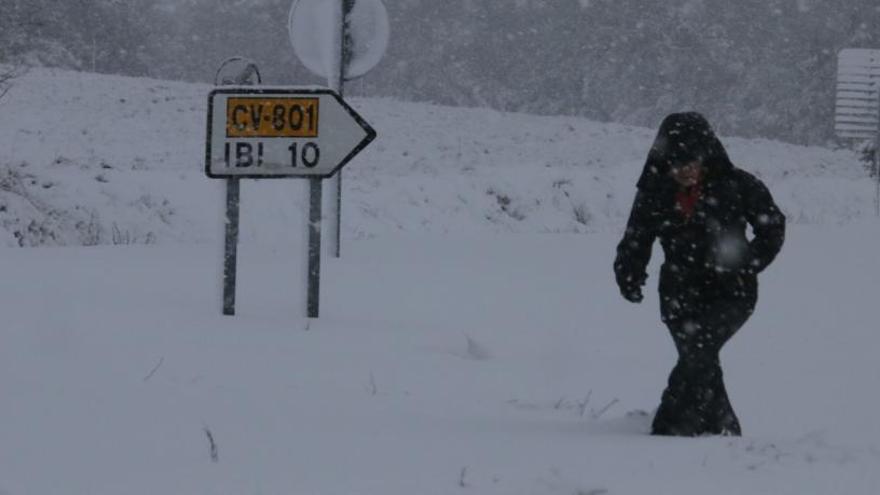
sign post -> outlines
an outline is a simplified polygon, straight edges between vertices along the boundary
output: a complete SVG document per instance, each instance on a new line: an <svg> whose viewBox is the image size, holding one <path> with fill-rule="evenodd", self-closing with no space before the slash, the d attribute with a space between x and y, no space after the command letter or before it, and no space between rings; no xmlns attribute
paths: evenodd
<svg viewBox="0 0 880 495"><path fill-rule="evenodd" d="M351 66L353 42L350 27L350 16L355 0L341 0L341 15L334 24L339 28L338 33L340 50L337 51L338 61L333 64L334 68L328 79L328 86L333 90L344 96L344 88L346 79L345 68ZM329 217L332 223L332 235L329 250L335 258L341 258L341 227L342 205L342 187L343 175L341 171L331 179L331 205L332 213Z"/></svg>
<svg viewBox="0 0 880 495"><path fill-rule="evenodd" d="M329 88L343 96L345 82L363 76L377 65L386 50L389 38L389 22L387 12L381 0L294 0L289 15L288 26L291 43L297 56L310 71L327 79ZM341 254L342 175L341 172L332 178L327 192L331 235L327 247L329 253L338 258Z"/></svg>
<svg viewBox="0 0 880 495"><path fill-rule="evenodd" d="M208 177L226 179L229 185L228 203L237 206L227 212L227 260L224 272L224 314L234 314L235 285L234 248L230 270L229 245L237 243L238 219L238 180L248 178L307 178L310 182L308 273L307 317L318 318L319 308L322 180L335 174L375 138L377 133L336 93L328 89L273 88L241 87L216 88L209 94L205 169Z"/></svg>
<svg viewBox="0 0 880 495"><path fill-rule="evenodd" d="M310 199L308 230L308 276L307 313L310 318L317 318L319 314L320 302L320 272L321 250L321 225L322 191L323 187L321 178L309 178L309 201Z"/></svg>
<svg viewBox="0 0 880 495"><path fill-rule="evenodd" d="M239 233L240 183L238 178L231 177L226 180L226 214L224 218L225 232L223 281L223 315L235 315L235 294L237 267L237 250ZM261 81L261 76L256 64L252 61L240 56L235 56L224 61L218 69L215 75L215 86L226 85L259 85Z"/></svg>
<svg viewBox="0 0 880 495"><path fill-rule="evenodd" d="M237 271L237 250L239 234L240 188L240 182L238 178L227 178L226 183L226 204L225 227L223 284L223 314L230 316L235 314L236 279Z"/></svg>

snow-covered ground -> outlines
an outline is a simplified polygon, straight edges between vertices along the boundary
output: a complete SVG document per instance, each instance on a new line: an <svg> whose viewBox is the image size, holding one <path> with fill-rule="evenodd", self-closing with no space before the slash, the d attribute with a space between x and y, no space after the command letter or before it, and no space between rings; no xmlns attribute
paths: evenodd
<svg viewBox="0 0 880 495"><path fill-rule="evenodd" d="M0 245L74 245L217 241L217 217L221 208L221 182L206 179L203 170L208 86L34 69L0 103ZM619 230L632 202L634 183L654 135L654 130L596 123L580 119L502 113L481 109L461 109L370 99L355 99L352 103L377 130L380 137L345 170L343 233L348 240L398 233L578 233ZM829 225L864 217L873 213L874 187L852 152L731 138L724 140L734 162L764 178L792 223ZM244 206L278 230L286 222L297 222L306 203L301 199L302 186L293 180L270 185L264 182L243 185ZM242 226L246 235L261 243L274 239L255 232L251 222Z"/></svg>
<svg viewBox="0 0 880 495"><path fill-rule="evenodd" d="M763 176L792 222L781 257L763 276L757 313L723 352L728 388L746 433L743 438L656 439L645 434L675 356L652 289L639 307L621 300L611 277L611 259L653 131L584 121L371 100L353 102L380 133L380 139L345 171L344 258L325 259L321 319L299 319L303 186L291 180L245 184L238 316L220 316L220 186L201 173L207 86L35 70L0 102L0 220L6 245L51 246L0 250L0 400L0 494L569 494L880 494L880 448L877 292L880 275L880 222L872 216L873 187L851 153L726 138L733 160ZM648 283L656 283L656 259Z"/></svg>

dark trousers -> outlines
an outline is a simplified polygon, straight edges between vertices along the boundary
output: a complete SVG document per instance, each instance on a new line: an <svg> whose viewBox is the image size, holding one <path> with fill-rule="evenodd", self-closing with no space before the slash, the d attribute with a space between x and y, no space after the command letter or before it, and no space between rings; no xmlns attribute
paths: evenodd
<svg viewBox="0 0 880 495"><path fill-rule="evenodd" d="M734 298L683 306L691 309L687 311L678 310L682 306L676 301L676 311L664 311L664 321L669 329L678 351L678 360L669 377L668 383L652 425L652 434L659 435L694 436L707 434L714 435L741 435L741 428L738 419L730 403L724 383L719 354L724 344L733 336L752 314L754 307L754 300Z"/></svg>

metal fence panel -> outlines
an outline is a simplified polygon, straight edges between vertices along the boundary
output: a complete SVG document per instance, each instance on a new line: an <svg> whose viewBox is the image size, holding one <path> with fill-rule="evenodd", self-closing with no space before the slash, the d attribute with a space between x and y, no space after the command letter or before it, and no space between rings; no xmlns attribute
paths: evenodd
<svg viewBox="0 0 880 495"><path fill-rule="evenodd" d="M835 131L838 137L844 139L874 140L880 130L880 49L843 49L838 56L838 66L835 123Z"/></svg>

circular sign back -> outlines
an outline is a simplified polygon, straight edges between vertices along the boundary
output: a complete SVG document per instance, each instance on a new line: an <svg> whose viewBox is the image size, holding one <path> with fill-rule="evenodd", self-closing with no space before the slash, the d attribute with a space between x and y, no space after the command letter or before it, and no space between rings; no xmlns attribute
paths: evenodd
<svg viewBox="0 0 880 495"><path fill-rule="evenodd" d="M261 84L261 76L255 62L249 59L239 56L235 56L225 60L218 69L215 75L214 85L257 85Z"/></svg>
<svg viewBox="0 0 880 495"><path fill-rule="evenodd" d="M334 25L332 2L342 2L342 0L296 0L291 7L288 23L290 41L298 58L312 72L323 77L329 77L330 67L332 67L333 47L340 46L330 38L337 32ZM355 0L351 11L348 16L352 52L350 62L345 69L345 79L350 80L364 75L377 65L386 51L390 36L390 29L388 15L382 0Z"/></svg>

